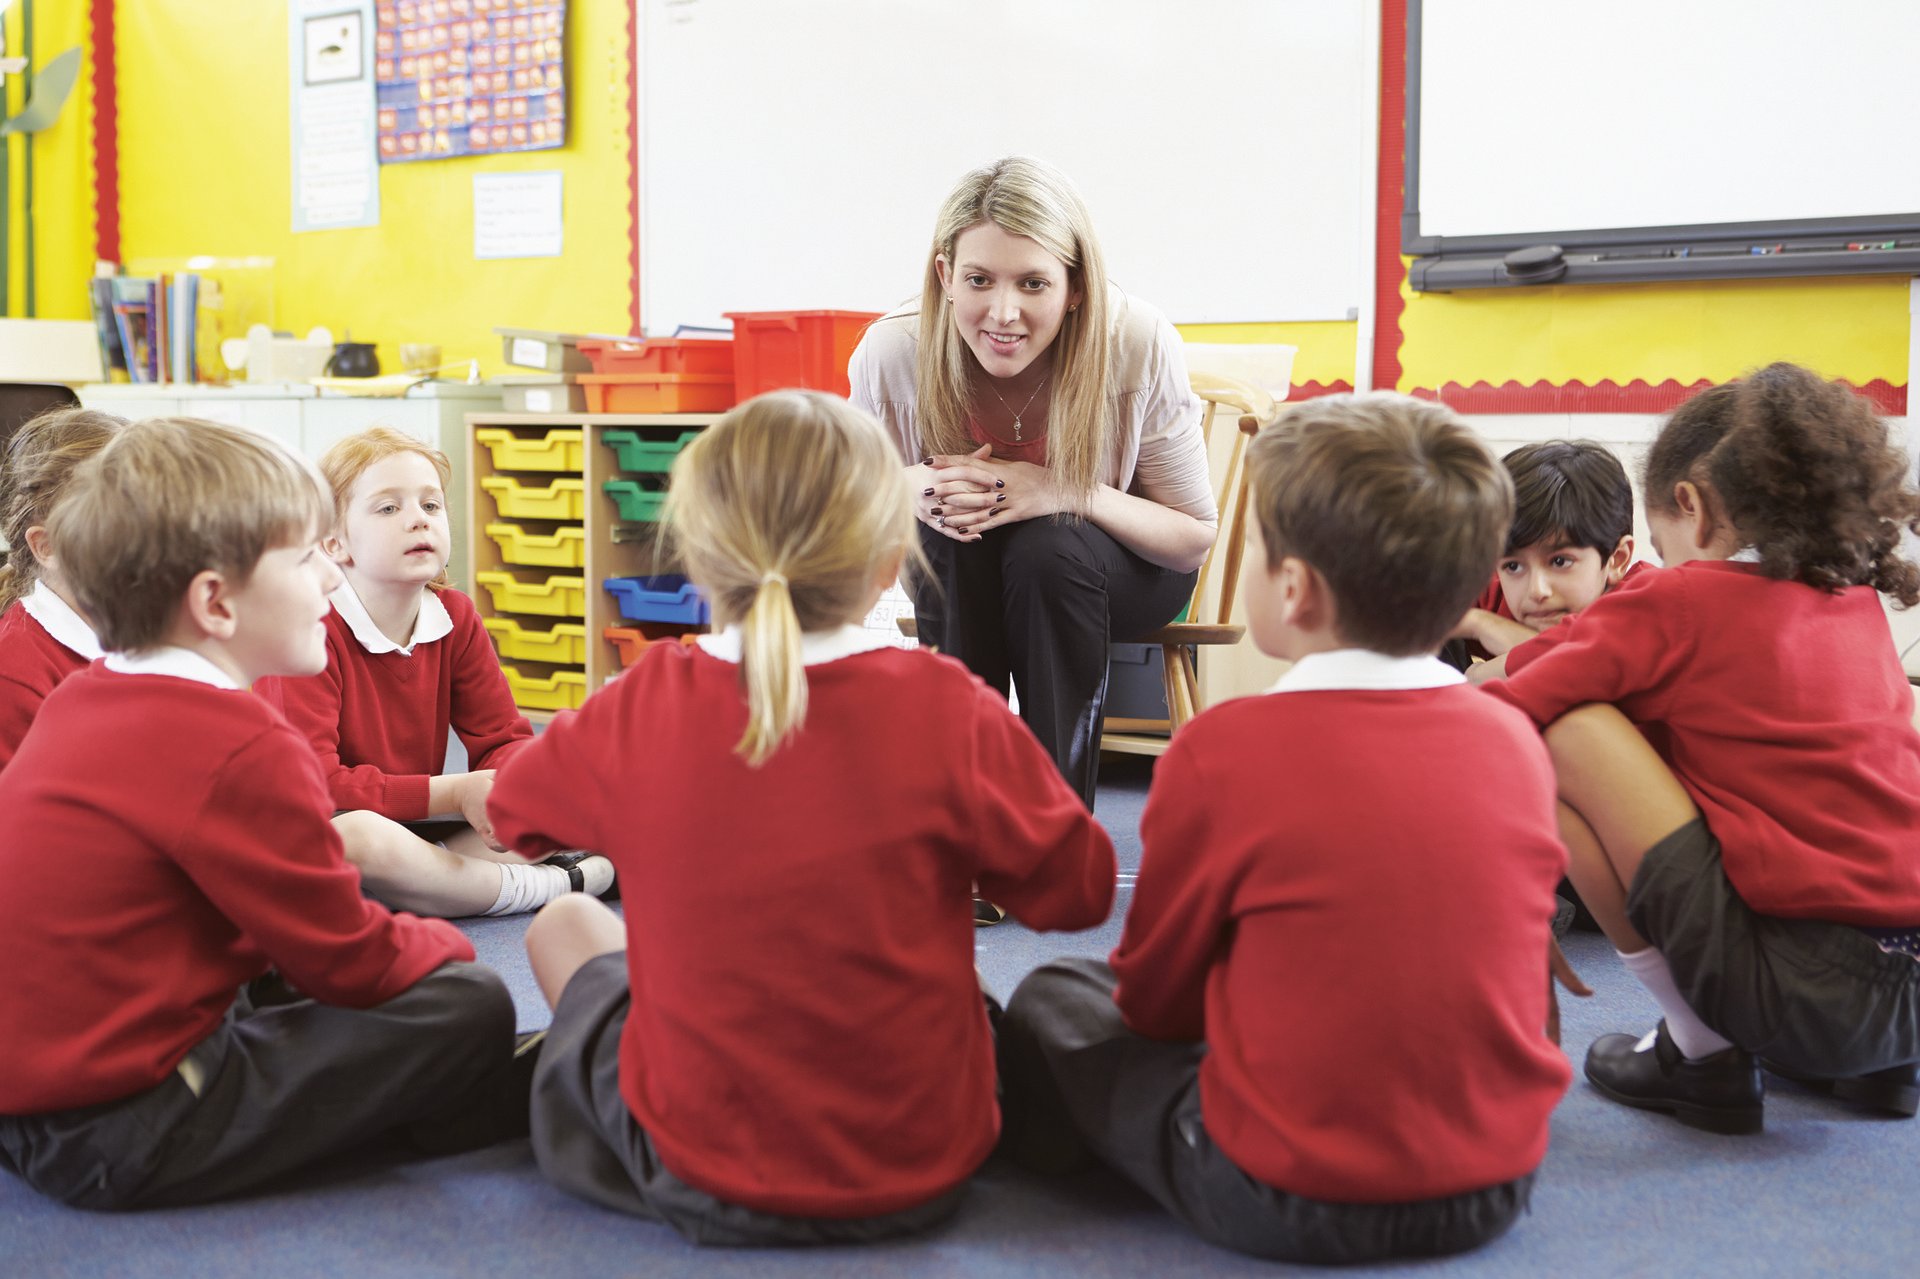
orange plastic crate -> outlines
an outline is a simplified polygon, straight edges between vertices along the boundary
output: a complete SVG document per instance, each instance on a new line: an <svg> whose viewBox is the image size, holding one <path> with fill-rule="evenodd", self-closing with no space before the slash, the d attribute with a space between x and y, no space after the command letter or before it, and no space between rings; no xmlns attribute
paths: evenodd
<svg viewBox="0 0 1920 1279"><path fill-rule="evenodd" d="M665 374L633 375L583 374L578 376L590 413L640 414L645 413L691 413L724 411L736 403L734 377L724 374Z"/></svg>
<svg viewBox="0 0 1920 1279"><path fill-rule="evenodd" d="M734 371L734 343L732 339L667 338L663 339L637 339L627 342L607 340L583 340L578 347L591 361L595 375L723 374L731 376Z"/></svg>
<svg viewBox="0 0 1920 1279"><path fill-rule="evenodd" d="M664 642L693 643L698 636L691 633L680 635L677 640L665 639L649 639L639 628L630 626L608 626L603 631L603 637L615 647L621 670L631 667L650 646Z"/></svg>
<svg viewBox="0 0 1920 1279"><path fill-rule="evenodd" d="M737 313L724 313L734 324L736 390L741 401L770 390L798 387L826 390L845 396L851 391L847 371L850 357L865 330L881 313L826 310Z"/></svg>

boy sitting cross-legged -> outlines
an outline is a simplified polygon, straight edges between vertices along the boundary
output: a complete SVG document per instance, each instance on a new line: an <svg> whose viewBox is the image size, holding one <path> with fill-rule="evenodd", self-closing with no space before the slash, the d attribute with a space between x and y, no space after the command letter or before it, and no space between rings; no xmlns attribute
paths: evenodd
<svg viewBox="0 0 1920 1279"><path fill-rule="evenodd" d="M361 895L358 875L344 863L324 780L308 744L248 686L265 675L310 675L324 663L327 596L340 574L315 546L329 505L313 469L267 438L204 421L159 419L133 424L79 468L48 523L48 539L107 656L55 688L0 781L0 872L16 883L41 882L47 865L79 859L86 873L61 891L0 894L0 1045L0 1161L42 1193L76 1206L107 1209L188 1203L226 1196L405 1124L423 1139L445 1135L512 1077L514 1012L504 986L449 923L392 914ZM305 996L260 1007L241 989L272 967Z"/></svg>
<svg viewBox="0 0 1920 1279"><path fill-rule="evenodd" d="M1505 471L1451 411L1394 395L1314 400L1253 441L1248 460L1257 525L1245 598L1250 630L1261 651L1296 663L1268 694L1223 703L1184 727L1158 765L1142 826L1143 862L1122 937L1108 964L1082 958L1043 966L1016 989L1001 1027L1008 1152L1033 1165L1071 1164L1082 1142L1212 1243L1275 1259L1349 1263L1468 1250L1501 1234L1526 1206L1570 1068L1547 1036L1549 927L1566 853L1555 832L1554 772L1526 724L1431 655L1478 591L1506 533L1513 498ZM1470 759L1493 784L1463 786L1454 771L1402 765L1407 760Z"/></svg>

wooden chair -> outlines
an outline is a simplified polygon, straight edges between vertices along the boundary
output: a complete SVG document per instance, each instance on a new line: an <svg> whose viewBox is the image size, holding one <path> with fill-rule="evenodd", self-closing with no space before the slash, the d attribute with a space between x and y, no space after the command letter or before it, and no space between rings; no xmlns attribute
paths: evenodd
<svg viewBox="0 0 1920 1279"><path fill-rule="evenodd" d="M1201 568L1194 593L1182 620L1143 635L1123 637L1131 642L1159 645L1163 660L1163 682L1169 714L1166 719L1107 718L1101 742L1102 750L1151 755L1164 754L1173 733L1202 710L1194 647L1205 645L1237 645L1246 629L1232 620L1243 551L1248 488L1244 459L1247 442L1278 415L1278 406L1266 390L1239 379L1197 371L1190 373L1191 385L1206 406L1201 427L1211 455L1214 422L1224 409L1233 411L1237 427L1216 496L1220 517L1218 535ZM1218 574L1218 596L1210 613L1206 608L1209 585Z"/></svg>

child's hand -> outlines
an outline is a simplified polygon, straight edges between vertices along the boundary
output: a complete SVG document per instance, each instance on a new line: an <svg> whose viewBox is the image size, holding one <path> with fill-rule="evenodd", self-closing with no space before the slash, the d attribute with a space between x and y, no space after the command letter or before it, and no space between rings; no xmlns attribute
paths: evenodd
<svg viewBox="0 0 1920 1279"><path fill-rule="evenodd" d="M473 771L464 775L460 791L460 810L464 818L491 850L508 851L495 837L486 809L486 802L494 780L494 770Z"/></svg>
<svg viewBox="0 0 1920 1279"><path fill-rule="evenodd" d="M1561 1043L1560 1017L1556 987L1563 986L1571 993L1580 997L1590 997L1593 993L1571 966L1560 947L1556 938L1549 937L1549 980L1548 984L1549 1002L1547 1032L1551 1041L1557 1046Z"/></svg>
<svg viewBox="0 0 1920 1279"><path fill-rule="evenodd" d="M1492 616L1488 611L1477 608L1469 608L1449 634L1447 639L1463 639L1476 643L1480 642L1483 629L1482 619Z"/></svg>

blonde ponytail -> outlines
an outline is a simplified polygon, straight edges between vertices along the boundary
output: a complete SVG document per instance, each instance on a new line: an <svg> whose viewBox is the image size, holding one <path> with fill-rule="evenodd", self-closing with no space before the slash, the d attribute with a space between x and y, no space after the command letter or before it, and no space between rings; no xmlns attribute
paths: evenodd
<svg viewBox="0 0 1920 1279"><path fill-rule="evenodd" d="M94 410L70 407L46 411L21 426L7 443L4 462L0 467L0 538L6 542L8 562L0 571L0 612L30 592L39 577L39 564L28 544L28 530L46 525L56 502L76 467L102 449L126 420Z"/></svg>
<svg viewBox="0 0 1920 1279"><path fill-rule="evenodd" d="M748 727L737 749L750 766L760 766L804 720L808 702L808 687L804 672L800 624L786 576L776 572L765 573L742 622L742 671L748 702Z"/></svg>
<svg viewBox="0 0 1920 1279"><path fill-rule="evenodd" d="M874 419L834 395L786 390L757 397L729 412L682 451L673 469L663 521L671 549L708 598L716 625L741 625L741 677L748 714L747 728L734 750L751 766L763 765L804 726L809 700L801 636L857 622L876 580L901 557L918 554L910 497L892 440Z"/></svg>

